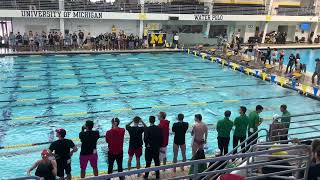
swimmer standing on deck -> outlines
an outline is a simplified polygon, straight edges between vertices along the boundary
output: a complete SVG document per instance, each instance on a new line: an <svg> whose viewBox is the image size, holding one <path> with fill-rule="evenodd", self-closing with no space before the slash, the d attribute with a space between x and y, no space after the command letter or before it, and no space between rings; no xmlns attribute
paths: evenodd
<svg viewBox="0 0 320 180"><path fill-rule="evenodd" d="M208 128L206 124L202 122L202 118L201 114L196 114L195 117L195 123L192 129L191 134L193 136L192 147L192 156L196 153L199 148L203 148L207 141L208 132Z"/></svg>

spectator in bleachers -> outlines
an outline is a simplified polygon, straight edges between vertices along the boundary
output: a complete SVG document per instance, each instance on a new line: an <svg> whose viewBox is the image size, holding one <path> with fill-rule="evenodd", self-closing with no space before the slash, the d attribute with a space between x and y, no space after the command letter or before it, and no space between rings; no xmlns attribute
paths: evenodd
<svg viewBox="0 0 320 180"><path fill-rule="evenodd" d="M150 167L153 159L155 166L160 166L160 161L159 156L160 150L162 143L163 136L162 134L162 130L157 126L155 126L155 118L154 116L150 116L149 119L150 126L146 128L145 129L144 135L145 151L146 168ZM160 172L158 171L156 171L156 178L159 179L160 177ZM146 172L144 178L144 179L148 179L149 172Z"/></svg>
<svg viewBox="0 0 320 180"><path fill-rule="evenodd" d="M118 118L113 118L111 122L112 124L112 128L106 132L106 137L105 135L106 142L108 145L108 174L112 174L113 173L113 169L114 161L118 162L117 163L118 168L118 172L122 172L123 170L122 164L123 160L123 147L124 139L125 129L119 127L120 121ZM124 179L124 177L120 177L120 179Z"/></svg>
<svg viewBox="0 0 320 180"><path fill-rule="evenodd" d="M218 142L218 146L220 150L222 155L226 155L228 152L228 148L230 140L230 133L232 129L233 125L233 122L229 119L231 115L231 111L225 111L224 116L225 116L224 119L218 121L217 123L217 127L216 127L218 134L217 138Z"/></svg>
<svg viewBox="0 0 320 180"><path fill-rule="evenodd" d="M310 165L308 172L308 176L307 180L318 180L320 177L320 148L319 143L314 149L312 153L313 153L313 156L315 160L315 162Z"/></svg>
<svg viewBox="0 0 320 180"><path fill-rule="evenodd" d="M172 127L172 131L174 134L173 153L173 163L177 163L177 159L179 148L181 149L182 159L183 162L187 161L186 160L186 148L185 139L185 135L188 129L189 125L187 122L183 122L184 116L183 114L178 114L177 118L178 122L175 122ZM173 171L176 172L176 170L174 167ZM183 170L183 167L180 168Z"/></svg>
<svg viewBox="0 0 320 180"><path fill-rule="evenodd" d="M93 121L89 120L84 124L86 125L82 126L81 131L79 134L79 138L81 142L80 161L81 174L81 178L85 178L86 173L86 169L88 161L90 161L90 163L93 169L93 172L94 176L98 176L98 168L97 164L98 160L97 149L97 142L100 137L99 132L100 131L94 131L92 130L94 125Z"/></svg>
<svg viewBox="0 0 320 180"><path fill-rule="evenodd" d="M134 155L136 158L136 168L139 169L140 169L140 158L142 154L142 148L143 144L142 135L146 126L146 125L139 116L137 116L133 118L133 120L126 125L126 129L129 133L130 136L128 153L129 157L128 162L128 170L132 169L131 168L131 163ZM143 127L141 127L139 126L140 122L142 123ZM133 123L133 126L130 125Z"/></svg>

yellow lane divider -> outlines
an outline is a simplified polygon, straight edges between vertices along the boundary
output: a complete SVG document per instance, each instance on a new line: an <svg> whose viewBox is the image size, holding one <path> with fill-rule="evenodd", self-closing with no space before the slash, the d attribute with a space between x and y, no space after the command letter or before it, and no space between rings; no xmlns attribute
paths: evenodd
<svg viewBox="0 0 320 180"><path fill-rule="evenodd" d="M108 96L114 96L120 94L118 93L111 93L107 94L100 94L99 96L105 97Z"/></svg>
<svg viewBox="0 0 320 180"><path fill-rule="evenodd" d="M58 62L69 62L71 60L55 60Z"/></svg>
<svg viewBox="0 0 320 180"><path fill-rule="evenodd" d="M96 84L112 84L112 82L102 81L100 82L96 82Z"/></svg>
<svg viewBox="0 0 320 180"><path fill-rule="evenodd" d="M43 61L37 60L32 60L28 62L32 63L41 63Z"/></svg>
<svg viewBox="0 0 320 180"><path fill-rule="evenodd" d="M38 99L17 99L17 102L25 102L36 101Z"/></svg>
<svg viewBox="0 0 320 180"><path fill-rule="evenodd" d="M194 102L190 103L190 105L200 105L207 104L207 102Z"/></svg>
<svg viewBox="0 0 320 180"><path fill-rule="evenodd" d="M80 96L62 96L64 97L60 97L60 99L73 99L80 98Z"/></svg>
<svg viewBox="0 0 320 180"><path fill-rule="evenodd" d="M32 120L36 118L31 116L30 116L28 117L19 117L13 119L15 120Z"/></svg>
<svg viewBox="0 0 320 180"><path fill-rule="evenodd" d="M29 76L24 76L24 78L38 78L40 76L32 75L27 75Z"/></svg>
<svg viewBox="0 0 320 180"><path fill-rule="evenodd" d="M63 116L80 116L85 115L88 113L86 112L80 112L76 113L71 113L63 114Z"/></svg>
<svg viewBox="0 0 320 180"><path fill-rule="evenodd" d="M153 109L158 109L170 107L172 106L168 105L159 105L157 106L152 106Z"/></svg>
<svg viewBox="0 0 320 180"><path fill-rule="evenodd" d="M21 86L21 88L37 88L39 86Z"/></svg>
<svg viewBox="0 0 320 180"><path fill-rule="evenodd" d="M4 146L3 150L4 149L16 148L21 147L30 147L34 145L32 144L21 144L17 145L12 145Z"/></svg>
<svg viewBox="0 0 320 180"><path fill-rule="evenodd" d="M125 112L132 111L132 109L130 108L122 108L120 109L116 109L110 111L112 112Z"/></svg>

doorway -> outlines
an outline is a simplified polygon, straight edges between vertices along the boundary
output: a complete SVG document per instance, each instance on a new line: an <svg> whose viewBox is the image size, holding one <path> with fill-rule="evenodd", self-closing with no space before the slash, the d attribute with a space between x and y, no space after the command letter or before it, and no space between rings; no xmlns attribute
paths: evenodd
<svg viewBox="0 0 320 180"><path fill-rule="evenodd" d="M3 37L7 34L9 37L9 33L12 32L12 25L11 21L1 21L0 19L0 36ZM2 41L1 44L5 43L4 42L4 39L2 38L1 37Z"/></svg>

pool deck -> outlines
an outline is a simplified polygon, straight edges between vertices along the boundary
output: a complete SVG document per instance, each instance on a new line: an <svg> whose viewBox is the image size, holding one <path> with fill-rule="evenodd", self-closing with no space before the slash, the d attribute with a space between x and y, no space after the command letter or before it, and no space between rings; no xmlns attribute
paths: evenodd
<svg viewBox="0 0 320 180"><path fill-rule="evenodd" d="M12 56L31 55L62 55L81 54L106 54L125 53L141 53L160 52L181 52L181 49L157 48L151 48L147 49L143 49L123 50L114 50L100 51L82 50L62 51L24 51L14 52L10 50L11 51L7 51L4 49L0 49L0 56Z"/></svg>
<svg viewBox="0 0 320 180"><path fill-rule="evenodd" d="M278 71L277 72L278 66L278 64L272 67L273 71L270 73L264 73L263 69L265 69L265 66L259 61L255 62L250 60L248 65L244 65L243 63L243 59L242 58L242 63L238 60L232 60L228 57L226 61L225 55L214 55L206 54L207 50L201 50L200 54L199 51L194 49L190 49L190 55L194 54L196 51L196 55L201 57L201 55L203 59L211 60L213 62L217 62L217 58L218 59L220 64L225 64L221 66L227 66L227 61L231 62L230 66L235 70L241 71L239 67L243 67L243 73L253 76L255 76L255 71L258 71L259 76L258 77L262 79L267 81L271 81L271 76L275 74L276 78L275 83L279 85L281 84L281 79L284 79L283 86L283 87L295 90L302 94L314 99L319 100L320 100L319 93L319 91L315 97L313 90L314 87L320 87L311 83L311 78L313 73L310 72L302 73L302 78L300 82L296 84L295 88L292 88L291 80L285 72L286 66L284 65L283 70L282 72ZM264 79L263 75L265 75Z"/></svg>
<svg viewBox="0 0 320 180"><path fill-rule="evenodd" d="M320 48L320 44L314 44L298 43L294 43L292 44L259 44L259 49L267 49L269 47L272 49L276 48L277 49L315 49Z"/></svg>

